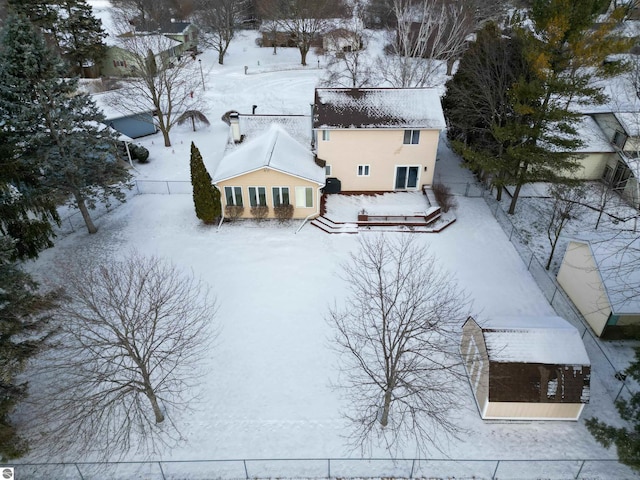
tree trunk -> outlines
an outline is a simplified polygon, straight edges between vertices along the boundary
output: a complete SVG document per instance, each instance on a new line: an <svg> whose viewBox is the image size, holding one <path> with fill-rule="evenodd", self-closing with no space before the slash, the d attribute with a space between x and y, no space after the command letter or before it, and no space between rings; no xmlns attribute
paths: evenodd
<svg viewBox="0 0 640 480"><path fill-rule="evenodd" d="M301 55L301 65L303 66L307 66L306 59L308 51L308 47L300 46L299 48Z"/></svg>
<svg viewBox="0 0 640 480"><path fill-rule="evenodd" d="M218 63L221 65L223 65L225 51L222 48L218 53Z"/></svg>
<svg viewBox="0 0 640 480"><path fill-rule="evenodd" d="M552 243L551 250L545 269L547 270L551 269L550 268L556 247L559 238L559 234Z"/></svg>
<svg viewBox="0 0 640 480"><path fill-rule="evenodd" d="M383 410L380 422L383 427L386 427L388 423L388 420L391 402L392 392L390 389L385 392Z"/></svg>
<svg viewBox="0 0 640 480"><path fill-rule="evenodd" d="M147 386L145 389L145 394L148 398L150 402L155 416L155 420L157 424L162 423L165 418L163 413L159 406L157 398L151 386Z"/></svg>
<svg viewBox="0 0 640 480"><path fill-rule="evenodd" d="M95 234L98 230L94 224L89 213L86 203L83 196L79 191L75 191L73 194L86 225L88 230L88 234Z"/></svg>
<svg viewBox="0 0 640 480"><path fill-rule="evenodd" d="M497 201L501 201L502 197L503 188L501 185L497 185L499 186L496 186L497 191L496 194L496 199Z"/></svg>
<svg viewBox="0 0 640 480"><path fill-rule="evenodd" d="M162 134L163 134L164 144L165 147L169 147L171 146L171 142L169 134L169 131L164 128L161 128Z"/></svg>
<svg viewBox="0 0 640 480"><path fill-rule="evenodd" d="M528 166L528 164L524 163L526 164L522 167L516 183L516 186L508 212L510 214L514 214L516 205L519 195L522 186L524 182L525 176Z"/></svg>
<svg viewBox="0 0 640 480"><path fill-rule="evenodd" d="M448 58L446 64L447 68L446 73L447 76L451 76L452 75L452 71L455 63L455 58Z"/></svg>

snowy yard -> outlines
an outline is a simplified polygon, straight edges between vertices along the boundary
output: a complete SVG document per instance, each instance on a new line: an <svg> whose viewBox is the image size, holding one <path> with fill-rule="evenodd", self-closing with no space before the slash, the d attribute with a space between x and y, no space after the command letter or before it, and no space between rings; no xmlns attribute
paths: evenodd
<svg viewBox="0 0 640 480"><path fill-rule="evenodd" d="M200 384L200 400L191 412L170 412L185 438L177 447L156 453L149 460L187 460L285 458L335 458L360 457L361 452L348 450L345 444L346 421L341 417L342 399L330 386L337 373L337 359L328 341L332 331L324 319L330 304L343 302L346 289L338 275L339 267L358 246L358 235L328 235L308 224L295 235L299 223L288 224L241 222L220 228L203 226L195 216L191 195L137 195L96 222L100 230L94 236L80 230L61 239L28 267L40 279L45 281L51 266L64 257L80 263L91 257L108 262L133 250L166 258L201 277L217 295L220 307L216 321L222 326L219 338L206 364L200 366L206 373ZM201 104L212 125L193 132L187 126L172 129L173 147L164 148L160 133L140 140L151 152L149 165L136 165L135 177L141 180L189 181L189 145L194 141L211 170L221 158L228 138L227 126L218 119L228 109L250 114L253 104L261 114L307 114L321 69L289 70L299 62L298 50L279 48L277 56L254 45L255 32L242 32L232 43L224 66L217 66L214 51L202 54L207 82ZM473 302L473 313L478 320L496 315L554 315L552 310L483 199L458 197L457 222L441 233L416 235L456 277ZM491 477L493 465L465 466L454 459L616 459L616 452L598 445L581 422L484 422L480 419L469 387L464 388L466 408L458 412L456 422L465 430L461 438L441 443L432 456L451 459L439 475ZM600 377L601 366L595 363L591 383L591 400L581 418L596 416L615 423L617 415ZM469 177L443 145L436 169L447 181L465 183ZM586 465L583 474L591 478L638 478L629 470L615 463ZM504 468L499 478L529 478L523 465ZM335 209L383 208L361 197L353 197L357 205ZM530 476L559 478L549 463ZM416 447L408 444L397 456L415 459ZM383 476L372 468L365 471L351 470L362 476ZM286 467L271 470L274 477L290 476ZM382 448L374 448L371 457L390 457ZM45 460L35 450L29 460ZM48 461L90 460L70 457ZM308 62L315 68L318 59L311 55ZM131 454L126 460L143 460ZM203 464L192 464L192 473Z"/></svg>

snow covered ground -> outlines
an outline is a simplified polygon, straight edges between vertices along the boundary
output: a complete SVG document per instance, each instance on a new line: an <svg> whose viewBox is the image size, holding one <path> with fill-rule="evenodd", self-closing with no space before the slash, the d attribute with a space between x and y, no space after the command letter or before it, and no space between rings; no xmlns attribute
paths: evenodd
<svg viewBox="0 0 640 480"><path fill-rule="evenodd" d="M324 319L329 305L344 300L345 286L337 274L340 265L358 246L358 235L328 235L308 224L296 235L297 223L285 224L243 222L225 226L220 230L202 225L195 216L191 195L135 195L125 204L96 220L100 232L92 236L81 230L57 240L56 245L28 267L39 279L46 279L51 266L61 257L78 261L93 257L108 263L133 249L167 258L202 277L216 293L221 307L217 319L222 329L216 347L211 352L200 387L200 401L193 412L168 412L181 427L183 443L147 458L128 456L127 460L181 461L222 459L357 458L361 452L348 449L343 438L348 426L340 414L343 403L329 383L337 377L337 359L329 344L331 331ZM213 51L201 55L206 82L201 104L212 125L194 132L187 126L172 129L173 147L163 148L160 134L139 140L151 151L149 164L135 166L137 180L189 181L189 147L192 140L199 148L210 170L221 158L228 136L227 126L218 119L230 108L247 114L255 104L259 113L307 114L321 71L313 54L309 58L310 67L297 69L300 54L294 49L279 49L277 55L254 45L255 32L241 32L232 43L224 66L218 65ZM440 234L417 235L455 276L473 301L473 311L478 320L496 315L553 315L554 313L482 198L458 197L457 222ZM456 421L465 433L458 439L444 441L432 455L447 461L436 466L423 461L419 475L464 478L490 478L496 463L464 463L458 459L616 459L616 451L599 446L587 431L584 422L481 422L469 388L464 388L466 408L458 412ZM558 473L558 462L539 464L501 464L498 478L573 478L580 463L571 463L571 470ZM295 477L326 474L326 463L308 462L251 464L251 476ZM162 464L166 474L180 478L244 476L241 463L235 462L231 474L220 464ZM600 379L601 365L593 364L591 403L584 410L583 419L595 416L615 422L616 416L610 395ZM614 463L587 462L582 474L590 478L637 478L631 471ZM470 177L443 145L437 166L441 178L465 184ZM394 473L389 467L353 462L341 470L335 461L332 475L381 476ZM416 458L416 447L408 444L396 457ZM375 446L370 456L389 459L386 450ZM36 450L26 461L43 459ZM395 472L409 470L405 461ZM72 457L48 461L86 460Z"/></svg>

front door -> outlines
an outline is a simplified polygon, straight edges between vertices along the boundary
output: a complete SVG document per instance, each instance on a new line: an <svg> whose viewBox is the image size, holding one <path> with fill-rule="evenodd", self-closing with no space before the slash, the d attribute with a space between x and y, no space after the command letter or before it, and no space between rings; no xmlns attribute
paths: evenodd
<svg viewBox="0 0 640 480"><path fill-rule="evenodd" d="M397 166L396 170L395 189L399 190L414 189L418 187L418 181L419 167L415 166Z"/></svg>

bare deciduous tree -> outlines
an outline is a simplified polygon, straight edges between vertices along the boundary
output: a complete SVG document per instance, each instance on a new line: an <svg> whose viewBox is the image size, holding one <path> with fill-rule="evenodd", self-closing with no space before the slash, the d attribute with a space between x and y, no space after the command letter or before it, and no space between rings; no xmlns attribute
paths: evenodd
<svg viewBox="0 0 640 480"><path fill-rule="evenodd" d="M365 50L369 42L369 37L364 28L363 10L358 1L354 8L354 15L348 29L341 29L336 32L334 42L338 45L342 44L349 45L356 43L355 48L347 48L347 51L324 52L329 55L329 61L326 70L326 76L322 82L323 86L336 87L359 88L372 85L373 66L369 55Z"/></svg>
<svg viewBox="0 0 640 480"><path fill-rule="evenodd" d="M203 89L203 80L198 63L188 54L174 55L172 52L176 42L162 35L128 35L119 39L122 47L131 54L130 64L134 77L122 82L122 88L114 91L116 102L113 107L125 113L137 113L154 109L154 120L158 128L162 132L165 146L171 146L170 130L178 121L182 113L188 110L200 110L199 106L200 102L198 93Z"/></svg>
<svg viewBox="0 0 640 480"><path fill-rule="evenodd" d="M416 2L412 0L393 0L392 10L396 20L396 29L390 40L390 52L378 58L378 67L384 80L397 88L433 86L434 76L444 62L447 66L447 73L450 74L453 61L462 54L468 35L474 30L474 15L466 3L447 0Z"/></svg>
<svg viewBox="0 0 640 480"><path fill-rule="evenodd" d="M197 4L196 16L198 24L203 28L206 34L200 37L202 43L212 48L218 52L218 62L221 66L224 61L224 57L231 42L235 34L236 28L245 12L249 6L247 0L199 0Z"/></svg>
<svg viewBox="0 0 640 480"><path fill-rule="evenodd" d="M172 415L188 408L198 376L198 364L207 351L217 331L214 323L216 304L207 287L191 275L186 275L169 262L155 257L146 258L134 253L119 261L83 266L63 266L66 297L58 312L60 335L59 347L46 359L47 387L42 390L51 429L47 437L47 446L54 450L111 455L131 449L148 452L176 440L180 434Z"/></svg>
<svg viewBox="0 0 640 480"><path fill-rule="evenodd" d="M460 431L449 414L457 404L459 382L454 381L459 372L458 334L461 324L468 315L468 301L453 277L438 266L435 257L410 236L394 241L378 236L361 240L359 251L351 256L349 263L343 266L343 278L348 284L349 295L343 308L332 307L327 320L335 329L335 347L341 355L341 377L338 383L349 403L349 410L343 413L353 424L351 438L353 445L365 449L375 441L380 441L389 449L399 446L409 439L414 439L423 453L431 446L437 447L436 434L454 435Z"/></svg>
<svg viewBox="0 0 640 480"><path fill-rule="evenodd" d="M301 65L307 66L306 57L314 42L330 23L330 19L340 16L344 11L342 0L293 0L289 1L275 0L259 0L258 5L258 10L262 18L269 21L267 28L272 24L274 34L280 31L296 42L301 55Z"/></svg>
<svg viewBox="0 0 640 480"><path fill-rule="evenodd" d="M584 208L582 203L585 197L585 193L583 187L579 185L575 186L569 186L565 184L555 184L549 190L551 197L551 205L547 212L549 222L547 225L547 237L549 241L551 249L545 268L549 270L551 265L557 244L564 229L571 220L578 219L583 212Z"/></svg>

